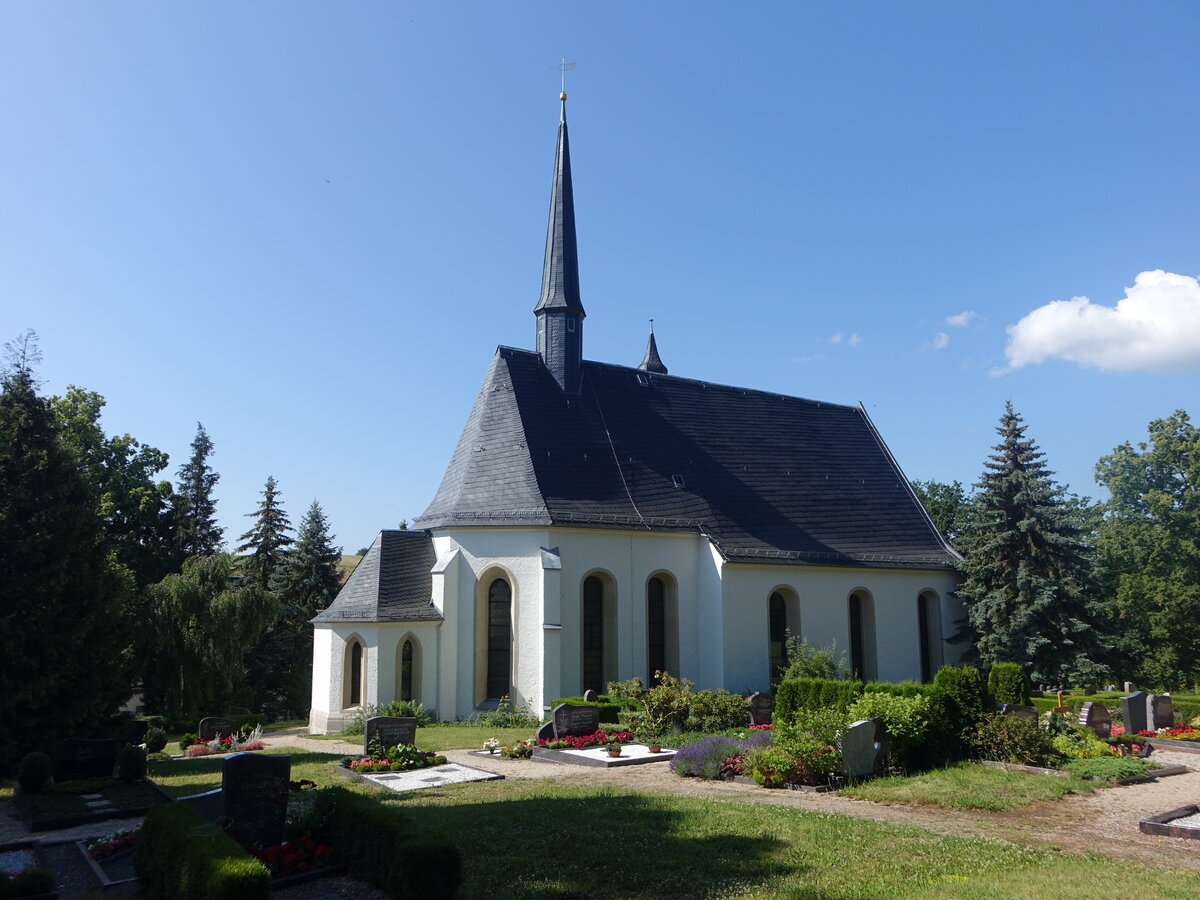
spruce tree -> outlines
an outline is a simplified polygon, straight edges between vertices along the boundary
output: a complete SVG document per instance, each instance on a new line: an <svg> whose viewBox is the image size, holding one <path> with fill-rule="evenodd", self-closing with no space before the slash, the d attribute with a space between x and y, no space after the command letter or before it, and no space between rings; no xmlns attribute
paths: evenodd
<svg viewBox="0 0 1200 900"><path fill-rule="evenodd" d="M15 346L10 343L11 363L3 374L0 403L0 770L13 766L25 750L42 749L61 736L84 735L129 697L130 684L126 655L121 652L127 633L126 611L133 580L107 548L93 490L81 472L75 454L64 443L48 400L39 396L32 368L37 359L34 335L27 333Z"/></svg>
<svg viewBox="0 0 1200 900"><path fill-rule="evenodd" d="M191 445L192 454L188 462L181 466L177 473L179 480L175 499L178 517L178 530L180 550L184 556L206 556L218 553L222 547L224 529L216 522L216 503L213 492L220 477L207 462L213 450L213 444L202 424L197 421L197 433Z"/></svg>
<svg viewBox="0 0 1200 900"><path fill-rule="evenodd" d="M1074 684L1100 677L1104 671L1096 661L1101 651L1092 623L1090 566L1080 542L1080 532L1035 443L1025 435L1025 427L1009 402L997 430L1001 438L979 482L972 516L962 542L964 557L959 569L964 577L957 592L967 608L970 636L982 665L1011 661L1020 664L1035 683Z"/></svg>
<svg viewBox="0 0 1200 900"><path fill-rule="evenodd" d="M325 515L319 503L314 500L303 518L293 549L276 571L270 585L279 602L279 613L275 622L249 656L248 681L256 691L260 707L265 711L287 717L305 714L311 698L312 636L311 619L331 602L339 590L341 579L337 568L341 553L333 544Z"/></svg>
<svg viewBox="0 0 1200 900"><path fill-rule="evenodd" d="M255 519L254 526L240 537L243 542L237 549L237 553L251 553L242 568L243 575L264 589L269 589L272 577L288 554L288 547L295 542L290 534L291 524L280 503L280 492L273 476L269 476L256 512L246 515Z"/></svg>

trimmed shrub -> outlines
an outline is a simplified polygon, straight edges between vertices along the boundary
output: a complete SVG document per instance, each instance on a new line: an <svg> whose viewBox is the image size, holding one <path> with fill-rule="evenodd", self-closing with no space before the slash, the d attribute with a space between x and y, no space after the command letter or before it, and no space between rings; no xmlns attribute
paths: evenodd
<svg viewBox="0 0 1200 900"><path fill-rule="evenodd" d="M714 732L746 727L749 723L749 710L743 696L724 690L717 689L695 692L689 699L686 728L690 730Z"/></svg>
<svg viewBox="0 0 1200 900"><path fill-rule="evenodd" d="M44 791L52 776L52 764L48 755L42 752L35 751L27 754L20 760L18 771L18 782L22 792L30 794L39 794Z"/></svg>
<svg viewBox="0 0 1200 900"><path fill-rule="evenodd" d="M847 711L847 716L850 721L877 717L883 720L889 737L888 746L888 765L918 768L923 760L921 752L929 737L930 698L922 692L908 696L873 691L864 693Z"/></svg>
<svg viewBox="0 0 1200 900"><path fill-rule="evenodd" d="M971 747L970 741L985 713L985 697L983 680L979 670L969 666L955 667L944 666L936 674L930 696L930 738L926 745L928 760L941 762L964 757Z"/></svg>
<svg viewBox="0 0 1200 900"><path fill-rule="evenodd" d="M776 705L774 717L775 721L790 721L799 710L832 707L845 710L863 693L863 683L856 681L844 681L825 679L783 679L776 689Z"/></svg>
<svg viewBox="0 0 1200 900"><path fill-rule="evenodd" d="M912 681L904 681L899 683L883 682L869 682L863 685L863 693L879 693L903 697L928 696L932 695L932 686Z"/></svg>
<svg viewBox="0 0 1200 900"><path fill-rule="evenodd" d="M752 750L748 755L746 766L750 769L753 780L759 785L770 788L782 787L786 783L793 782L797 779L796 760L789 752L771 745Z"/></svg>
<svg viewBox="0 0 1200 900"><path fill-rule="evenodd" d="M126 784L144 780L146 776L147 768L146 753L140 746L127 745L118 752L116 769L118 779Z"/></svg>
<svg viewBox="0 0 1200 900"><path fill-rule="evenodd" d="M199 734L187 732L182 734L178 743L181 752L186 753L187 749L199 739Z"/></svg>
<svg viewBox="0 0 1200 900"><path fill-rule="evenodd" d="M1014 662L1000 662L993 664L989 673L987 683L988 693L995 703L1028 705L1030 700L1030 683L1021 666Z"/></svg>
<svg viewBox="0 0 1200 900"><path fill-rule="evenodd" d="M349 866L351 875L381 888L394 897L452 898L456 896L461 880L462 860L457 847L445 837L435 834L419 833L411 820L367 797L339 787L322 790L321 802L326 813L330 831L329 840Z"/></svg>
<svg viewBox="0 0 1200 900"><path fill-rule="evenodd" d="M167 743L167 734L161 727L149 727L145 737L145 746L147 753L157 753L162 751L165 747Z"/></svg>
<svg viewBox="0 0 1200 900"><path fill-rule="evenodd" d="M176 803L153 808L148 812L138 838L133 862L135 870L145 886L147 898L173 900L180 897L202 896L207 900L264 900L270 896L270 874L266 867L254 858L216 825L208 822L195 810L186 804Z"/></svg>
<svg viewBox="0 0 1200 900"><path fill-rule="evenodd" d="M793 758L794 765L791 777L798 783L811 784L822 784L842 769L842 756L839 747L840 735L848 721L843 710L832 708L800 710L790 723L783 723L772 728L774 743Z"/></svg>

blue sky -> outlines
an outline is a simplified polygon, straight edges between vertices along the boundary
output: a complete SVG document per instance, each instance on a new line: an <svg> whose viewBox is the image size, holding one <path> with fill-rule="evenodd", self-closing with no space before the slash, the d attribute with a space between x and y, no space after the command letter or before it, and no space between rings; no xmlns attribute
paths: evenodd
<svg viewBox="0 0 1200 900"><path fill-rule="evenodd" d="M1148 421L1194 405L1200 383L1199 73L1194 51L1200 8L1195 2L1006 4L860 2L815 4L204 3L53 4L28 1L0 4L0 338L38 331L47 393L78 384L107 397L104 426L170 452L172 480L201 420L214 441L220 516L236 539L268 475L276 476L293 521L317 497L347 552L422 511L433 495L497 343L532 348L556 125L559 56L578 62L567 83L588 359L637 365L652 316L661 354L673 374L840 403L863 403L909 478L976 481L1010 399L1063 482L1094 496L1093 464L1120 442L1144 440Z"/></svg>

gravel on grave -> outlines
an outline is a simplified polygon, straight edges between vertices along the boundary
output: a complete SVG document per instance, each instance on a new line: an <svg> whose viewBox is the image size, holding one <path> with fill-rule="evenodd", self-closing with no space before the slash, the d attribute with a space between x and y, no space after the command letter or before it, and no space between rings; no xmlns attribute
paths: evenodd
<svg viewBox="0 0 1200 900"><path fill-rule="evenodd" d="M0 872L18 872L37 863L36 857L32 851L23 849L0 852Z"/></svg>

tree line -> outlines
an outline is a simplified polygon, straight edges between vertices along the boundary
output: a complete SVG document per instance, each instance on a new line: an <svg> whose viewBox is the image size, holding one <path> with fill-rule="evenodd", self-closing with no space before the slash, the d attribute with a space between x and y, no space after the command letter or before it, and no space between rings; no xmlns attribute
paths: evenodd
<svg viewBox="0 0 1200 900"><path fill-rule="evenodd" d="M968 660L988 666L998 662L1019 662L1036 682L1067 686L1129 680L1149 689L1174 690L1200 682L1200 432L1183 409L1149 423L1147 440L1134 445L1126 441L1096 462L1096 479L1111 495L1103 503L1075 495L1056 482L1043 455L1009 402L997 428L1000 439L972 491L957 482L912 482L935 524L961 554L959 595L967 612L952 640L966 645Z"/></svg>
<svg viewBox="0 0 1200 900"><path fill-rule="evenodd" d="M63 396L43 396L35 373L40 357L32 331L8 344L0 389L0 660L0 760L11 760L55 735L90 732L130 698L132 687L141 684L147 711L185 720L238 705L275 717L304 717L309 707L312 647L309 620L332 601L340 584L337 549L322 507L314 499L295 532L283 507L279 484L270 476L234 556L222 552L225 531L217 524L212 440L199 422L188 460L177 469L175 485L160 477L170 463L167 454L130 436L107 436L100 423L104 397L71 385Z"/></svg>

